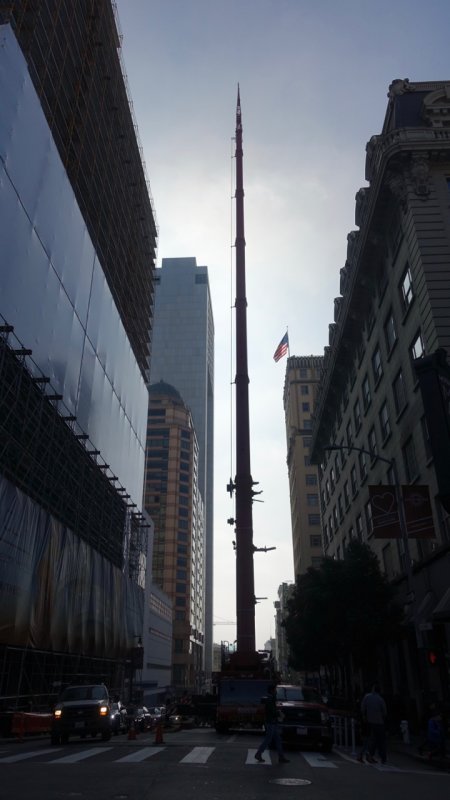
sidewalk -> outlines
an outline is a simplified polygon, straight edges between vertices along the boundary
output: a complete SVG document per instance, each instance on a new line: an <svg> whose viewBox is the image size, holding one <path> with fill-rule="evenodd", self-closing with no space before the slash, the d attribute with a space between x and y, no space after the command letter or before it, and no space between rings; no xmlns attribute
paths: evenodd
<svg viewBox="0 0 450 800"><path fill-rule="evenodd" d="M410 736L410 743L406 745L401 738L392 736L388 738L387 746L388 758L390 753L398 753L408 757L415 762L432 767L434 769L440 769L450 772L450 755L447 742L447 751L444 758L440 758L435 756L430 759L427 754L421 755L419 752L419 747L424 740L424 737L414 736Z"/></svg>

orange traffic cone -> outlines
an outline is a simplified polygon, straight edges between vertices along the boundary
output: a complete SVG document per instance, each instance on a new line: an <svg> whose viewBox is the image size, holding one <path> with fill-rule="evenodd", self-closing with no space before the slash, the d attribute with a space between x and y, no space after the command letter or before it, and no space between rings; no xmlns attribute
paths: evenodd
<svg viewBox="0 0 450 800"><path fill-rule="evenodd" d="M163 730L162 723L158 722L156 726L154 744L157 745L162 744L164 743L163 736Z"/></svg>
<svg viewBox="0 0 450 800"><path fill-rule="evenodd" d="M130 724L128 735L128 740L134 740L137 738L137 734L135 726L134 721Z"/></svg>

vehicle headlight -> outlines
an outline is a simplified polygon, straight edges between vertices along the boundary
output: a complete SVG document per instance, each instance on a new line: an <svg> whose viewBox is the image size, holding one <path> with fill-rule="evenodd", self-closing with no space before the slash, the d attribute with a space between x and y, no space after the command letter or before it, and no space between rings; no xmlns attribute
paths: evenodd
<svg viewBox="0 0 450 800"><path fill-rule="evenodd" d="M100 705L99 711L100 715L104 716L108 714L109 713L109 709L108 706L104 705L102 705L101 707Z"/></svg>
<svg viewBox="0 0 450 800"><path fill-rule="evenodd" d="M56 718L60 718L62 715L62 710L60 709L55 709L54 712L54 717Z"/></svg>

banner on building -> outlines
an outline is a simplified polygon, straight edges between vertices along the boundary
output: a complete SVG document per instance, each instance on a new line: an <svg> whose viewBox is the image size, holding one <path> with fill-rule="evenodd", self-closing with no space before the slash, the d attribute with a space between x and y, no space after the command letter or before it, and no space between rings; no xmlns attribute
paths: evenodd
<svg viewBox="0 0 450 800"><path fill-rule="evenodd" d="M406 530L409 538L435 538L435 534L430 497L429 492L429 487L425 485L409 485L402 487L403 502L405 513Z"/></svg>
<svg viewBox="0 0 450 800"><path fill-rule="evenodd" d="M428 486L404 485L401 489L404 510L406 533L409 538L435 538L431 504ZM375 538L401 538L402 534L395 486L389 485L368 486L372 513L373 534Z"/></svg>
<svg viewBox="0 0 450 800"><path fill-rule="evenodd" d="M376 538L401 538L401 532L400 521L395 487L390 485L384 486L382 485L368 486L372 513L372 517L373 533Z"/></svg>

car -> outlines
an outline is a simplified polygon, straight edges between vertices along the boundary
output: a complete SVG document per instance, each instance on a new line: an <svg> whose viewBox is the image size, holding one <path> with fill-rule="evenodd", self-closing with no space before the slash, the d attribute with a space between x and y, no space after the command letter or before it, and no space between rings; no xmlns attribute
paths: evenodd
<svg viewBox="0 0 450 800"><path fill-rule="evenodd" d="M316 688L284 684L279 684L276 688L276 699L279 712L279 723L281 736L285 743L300 746L311 746L320 748L325 752L330 752L333 744L333 735L329 711Z"/></svg>
<svg viewBox="0 0 450 800"><path fill-rule="evenodd" d="M151 728L152 726L152 718L150 713L145 706L128 705L126 709L126 724L127 730L133 727L138 731L142 732Z"/></svg>
<svg viewBox="0 0 450 800"><path fill-rule="evenodd" d="M111 724L112 732L116 735L123 732L127 729L127 712L125 706L119 701L121 700L117 700L112 702L111 707Z"/></svg>
<svg viewBox="0 0 450 800"><path fill-rule="evenodd" d="M84 738L88 735L94 737L100 734L103 741L108 741L111 737L112 730L111 711L111 702L107 688L104 684L91 684L87 685L72 685L65 688L62 692L52 713L51 734L51 742L53 746L62 743L66 743L71 735L76 735Z"/></svg>

